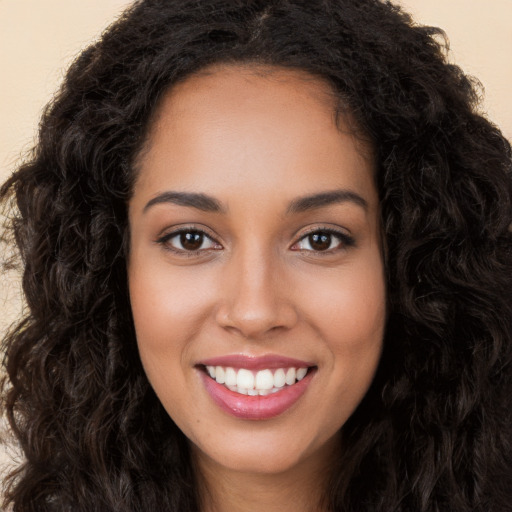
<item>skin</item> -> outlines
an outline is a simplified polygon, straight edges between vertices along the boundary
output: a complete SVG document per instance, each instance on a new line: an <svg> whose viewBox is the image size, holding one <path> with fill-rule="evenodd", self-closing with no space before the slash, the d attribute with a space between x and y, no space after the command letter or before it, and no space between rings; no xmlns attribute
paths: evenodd
<svg viewBox="0 0 512 512"><path fill-rule="evenodd" d="M385 317L385 284L379 228L379 208L371 153L352 135L343 120L335 122L335 102L327 85L305 73L277 68L218 66L196 74L173 88L163 100L138 163L139 174L129 206L131 245L128 269L130 294L140 355L148 378L165 409L190 440L195 466L199 476L204 510L285 511L316 510L327 480L334 453L339 452L340 429L363 398L373 378L381 354ZM236 418L220 409L206 392L198 361L231 354L258 356L274 354L312 362L317 369L304 395L288 410L274 418L256 421ZM185 205L162 195L170 191L210 195L217 203L221 211L206 211L195 202ZM198 251L186 251L175 231L182 228L206 232ZM293 210L299 198L332 191L344 191L336 197ZM316 250L308 234L329 229L340 233L328 236L328 249Z"/></svg>

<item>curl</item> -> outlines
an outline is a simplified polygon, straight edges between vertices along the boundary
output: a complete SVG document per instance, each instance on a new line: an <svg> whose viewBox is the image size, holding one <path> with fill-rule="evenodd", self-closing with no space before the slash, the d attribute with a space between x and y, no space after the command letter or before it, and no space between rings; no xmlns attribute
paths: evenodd
<svg viewBox="0 0 512 512"><path fill-rule="evenodd" d="M446 63L440 30L415 26L407 15L390 3L373 0L251 1L148 0L137 2L72 64L59 93L44 113L34 154L0 189L0 200L15 203L10 225L23 265L23 289L28 307L26 315L4 340L7 379L3 384L3 407L26 460L10 477L4 502L15 511L94 510L197 510L196 488L186 440L162 408L146 379L138 356L127 291L126 262L129 253L127 206L137 173L137 159L162 96L177 82L212 64L257 64L299 69L329 83L340 99L338 115L349 113L359 136L370 142L374 149L387 254L389 316L382 361L372 388L343 430L345 441L329 496L332 510L355 511L511 511L512 440L512 326L511 273L512 169L510 146L496 127L479 115L475 84L456 67Z"/></svg>

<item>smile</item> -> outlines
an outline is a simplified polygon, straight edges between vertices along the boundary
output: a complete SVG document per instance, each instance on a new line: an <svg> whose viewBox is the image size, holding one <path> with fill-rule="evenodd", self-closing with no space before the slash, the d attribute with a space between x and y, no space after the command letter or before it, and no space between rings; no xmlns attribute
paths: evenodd
<svg viewBox="0 0 512 512"><path fill-rule="evenodd" d="M304 395L318 370L316 364L280 356L247 357L240 355L235 355L209 359L196 365L206 390L213 401L221 410L233 417L246 420L267 420L283 414L294 406Z"/></svg>
<svg viewBox="0 0 512 512"><path fill-rule="evenodd" d="M264 396L283 391L286 387L291 386L300 381L306 376L309 368L303 367L297 368L293 367L273 369L268 368L260 370L256 372L246 368L241 368L237 369L232 367L216 366L207 365L206 370L210 377L218 383L223 385L231 391L239 394L253 396Z"/></svg>

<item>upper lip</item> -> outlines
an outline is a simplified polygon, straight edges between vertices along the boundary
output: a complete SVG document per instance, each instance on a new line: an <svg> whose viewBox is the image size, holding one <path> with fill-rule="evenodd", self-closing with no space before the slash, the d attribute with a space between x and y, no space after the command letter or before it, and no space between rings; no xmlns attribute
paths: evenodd
<svg viewBox="0 0 512 512"><path fill-rule="evenodd" d="M297 368L314 366L313 363L284 356L270 354L262 356L253 356L241 354L227 355L205 359L200 361L197 365L210 366L216 366L242 368L254 370L288 368L292 367Z"/></svg>

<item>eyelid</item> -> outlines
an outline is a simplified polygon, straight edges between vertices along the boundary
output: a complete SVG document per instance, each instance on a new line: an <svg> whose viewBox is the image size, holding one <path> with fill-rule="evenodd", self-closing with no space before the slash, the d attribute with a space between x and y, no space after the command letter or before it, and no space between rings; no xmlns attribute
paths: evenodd
<svg viewBox="0 0 512 512"><path fill-rule="evenodd" d="M298 235L290 248L292 250L313 253L320 255L327 255L344 250L355 245L356 241L352 235L342 228L329 226L320 225L309 228ZM329 249L322 251L318 250L304 249L299 248L295 249L292 248L309 236L318 232L330 234L340 240L340 246L333 249Z"/></svg>
<svg viewBox="0 0 512 512"><path fill-rule="evenodd" d="M161 235L160 233L154 242L162 246L169 251L181 255L192 256L213 250L219 250L223 245L218 241L216 236L212 234L210 230L203 226L193 225L180 225L165 229ZM194 232L199 233L210 240L216 245L221 246L218 248L212 248L193 250L187 250L175 248L168 245L167 244L171 239L184 233L188 233L189 232Z"/></svg>
<svg viewBox="0 0 512 512"><path fill-rule="evenodd" d="M216 235L212 234L211 230L205 226L192 225L182 225L174 226L165 230L156 238L155 243L162 245L166 250L181 255L188 256L192 256L212 251L213 250L219 250L223 248ZM322 225L316 225L308 228L295 236L295 240L289 250L300 252L300 251L322 255L326 255L345 250L350 247L355 245L355 240L353 236L348 233L345 228ZM205 249L189 250L181 249L170 246L166 243L173 238L187 232L196 232L201 234L207 238L214 244L219 246ZM323 233L327 233L337 238L340 242L336 248L323 250L293 248L307 237L318 232Z"/></svg>

